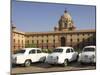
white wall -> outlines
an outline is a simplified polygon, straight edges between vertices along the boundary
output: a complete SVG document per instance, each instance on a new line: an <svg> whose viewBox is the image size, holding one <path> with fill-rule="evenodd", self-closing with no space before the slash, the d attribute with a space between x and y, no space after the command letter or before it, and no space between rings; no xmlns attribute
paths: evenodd
<svg viewBox="0 0 100 75"><path fill-rule="evenodd" d="M11 17L10 12L10 0L0 0L0 75L11 75L9 74L10 70L10 15ZM65 3L77 4L96 5L97 7L97 19L96 17L97 21L97 27L96 25L97 33L97 70L93 71L92 70L90 71L77 71L71 72L73 71L69 72L65 72L61 73L63 72L55 73L57 72L51 73L47 73L37 74L33 74L36 75L48 75L46 74L51 75L63 75L61 74L66 75L66 74L69 75L81 75L79 74L84 75L98 75L100 72L100 55L99 57L100 51L100 45L99 47L100 36L99 31L100 33L100 20L99 22L100 18L100 4L99 6L100 0L29 0L32 1L41 1L39 2L43 1L48 2Z"/></svg>

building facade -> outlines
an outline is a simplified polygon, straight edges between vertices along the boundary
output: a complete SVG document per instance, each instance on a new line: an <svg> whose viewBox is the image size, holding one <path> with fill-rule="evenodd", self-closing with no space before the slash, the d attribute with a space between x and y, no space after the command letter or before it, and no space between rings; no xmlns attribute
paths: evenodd
<svg viewBox="0 0 100 75"><path fill-rule="evenodd" d="M11 43L12 42L11 46L12 48L11 47L12 52L15 50L22 48L26 47L25 46L25 33L20 31L16 30L16 28L13 24L12 26L12 35L11 33L12 37Z"/></svg>
<svg viewBox="0 0 100 75"><path fill-rule="evenodd" d="M12 49L13 51L18 49L20 48L27 47L31 45L35 45L35 47L38 47L44 49L52 49L59 46L71 46L75 48L82 48L87 45L96 45L96 30L94 29L78 30L75 26L72 18L69 13L65 10L63 15L61 17L58 22L58 25L54 27L54 31L46 32L23 32L17 31L15 27L13 25L12 34Z"/></svg>

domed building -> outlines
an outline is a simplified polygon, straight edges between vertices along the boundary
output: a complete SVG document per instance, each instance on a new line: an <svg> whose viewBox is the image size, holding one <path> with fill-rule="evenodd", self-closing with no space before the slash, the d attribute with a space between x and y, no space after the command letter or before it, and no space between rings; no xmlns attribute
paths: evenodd
<svg viewBox="0 0 100 75"><path fill-rule="evenodd" d="M77 30L74 24L74 22L70 14L67 10L65 10L63 16L62 14L58 22L58 25L54 27L54 31L46 32L21 32L16 29L15 29L16 27L14 26L14 30L12 30L12 35L13 33L12 38L13 36L12 41L12 52L14 52L14 51L24 47L32 47L32 45L36 45L34 46L37 47L44 49L53 49L60 46L71 46L77 49L80 49L87 45L96 45L96 33L95 29L91 29Z"/></svg>
<svg viewBox="0 0 100 75"><path fill-rule="evenodd" d="M64 13L59 20L58 25L58 29L57 27L55 31L70 31L68 30L72 31L70 30L75 30L75 28L72 18L68 12L67 11L66 9L64 12Z"/></svg>

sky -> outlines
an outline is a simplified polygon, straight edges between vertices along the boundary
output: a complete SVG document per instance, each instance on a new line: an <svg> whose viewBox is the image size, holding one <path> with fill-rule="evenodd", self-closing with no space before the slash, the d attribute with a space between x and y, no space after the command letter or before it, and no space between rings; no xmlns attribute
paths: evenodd
<svg viewBox="0 0 100 75"><path fill-rule="evenodd" d="M18 30L25 32L38 32L53 31L55 26L59 25L58 24L58 22L61 16L62 15L64 14L64 10L66 9L70 15L71 15L74 22L74 24L78 30L83 29L95 29L96 24L95 21L96 17L95 16L96 11L94 10L96 10L95 6L85 5L81 5L65 4L52 3L34 2L18 1L13 0L12 3L11 16L13 24L17 27Z"/></svg>

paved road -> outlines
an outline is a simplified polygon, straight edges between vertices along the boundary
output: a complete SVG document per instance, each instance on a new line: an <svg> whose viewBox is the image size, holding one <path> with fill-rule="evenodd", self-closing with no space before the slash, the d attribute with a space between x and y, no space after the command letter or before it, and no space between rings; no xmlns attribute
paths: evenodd
<svg viewBox="0 0 100 75"><path fill-rule="evenodd" d="M95 66L91 65L87 64L89 65L80 65L80 64L76 62L72 62L71 64L70 62L70 65L66 67L62 67L62 65L54 65L52 66L45 63L35 63L31 65L33 66L27 67L18 66L12 67L12 74L26 73L33 73L46 72L55 72L59 71L57 72L62 71L70 71L83 70L94 70L97 68Z"/></svg>

